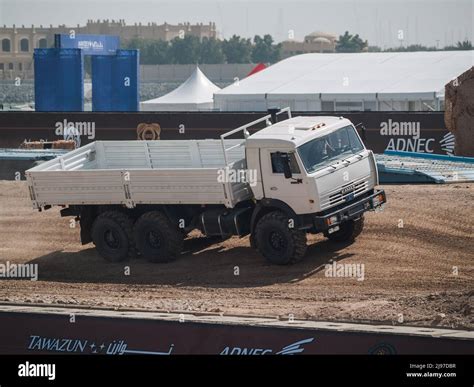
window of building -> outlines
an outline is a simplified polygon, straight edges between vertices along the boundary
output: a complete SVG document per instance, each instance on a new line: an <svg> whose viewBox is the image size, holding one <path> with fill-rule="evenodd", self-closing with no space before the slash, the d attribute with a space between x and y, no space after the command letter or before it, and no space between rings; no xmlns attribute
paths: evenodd
<svg viewBox="0 0 474 387"><path fill-rule="evenodd" d="M24 38L20 40L20 51L23 52L28 52L29 50L29 42L27 38Z"/></svg>
<svg viewBox="0 0 474 387"><path fill-rule="evenodd" d="M376 111L376 102L374 101L363 101L364 111Z"/></svg>
<svg viewBox="0 0 474 387"><path fill-rule="evenodd" d="M1 47L3 52L10 52L11 50L11 44L10 39L4 38L1 43Z"/></svg>
<svg viewBox="0 0 474 387"><path fill-rule="evenodd" d="M321 106L321 110L324 111L334 111L334 101L322 101Z"/></svg>
<svg viewBox="0 0 474 387"><path fill-rule="evenodd" d="M43 38L38 40L38 48L47 48L47 39L45 38Z"/></svg>
<svg viewBox="0 0 474 387"><path fill-rule="evenodd" d="M0 71L3 71L4 69L4 63L0 63Z"/></svg>
<svg viewBox="0 0 474 387"><path fill-rule="evenodd" d="M8 65L8 69L11 70L15 69L14 68L14 64L13 63L9 63Z"/></svg>
<svg viewBox="0 0 474 387"><path fill-rule="evenodd" d="M337 101L335 104L335 111L363 111L363 105L362 101L358 102L352 101Z"/></svg>
<svg viewBox="0 0 474 387"><path fill-rule="evenodd" d="M23 64L21 63L19 63L18 66L19 71L23 71Z"/></svg>

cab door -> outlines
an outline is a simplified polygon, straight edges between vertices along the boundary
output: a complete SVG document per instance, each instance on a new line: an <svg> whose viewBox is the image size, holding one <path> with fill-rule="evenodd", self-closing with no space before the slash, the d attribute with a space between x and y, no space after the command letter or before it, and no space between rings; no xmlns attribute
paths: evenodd
<svg viewBox="0 0 474 387"><path fill-rule="evenodd" d="M265 198L274 199L282 201L292 208L296 214L306 213L310 212L310 203L307 194L307 181L301 171L302 167L298 165L297 159L294 151L274 148L260 149L260 160L262 171L262 177L264 193ZM292 172L292 178L285 178L284 173L283 164L278 153L287 153L290 161L290 168Z"/></svg>

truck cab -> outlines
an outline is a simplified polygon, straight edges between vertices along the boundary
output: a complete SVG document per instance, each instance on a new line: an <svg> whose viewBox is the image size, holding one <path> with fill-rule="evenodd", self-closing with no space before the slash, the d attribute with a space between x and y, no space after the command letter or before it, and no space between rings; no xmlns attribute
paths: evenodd
<svg viewBox="0 0 474 387"><path fill-rule="evenodd" d="M252 188L256 200L269 199L282 202L289 206L297 215L320 212L332 207L349 202L371 191L378 183L377 169L373 153L365 148L354 127L350 121L341 117L318 116L320 117L295 117L277 123L259 131L246 139L246 156L248 169L256 171L257 181Z"/></svg>
<svg viewBox="0 0 474 387"><path fill-rule="evenodd" d="M301 233L322 233L331 240L337 242L351 242L362 232L364 221L364 212L381 208L386 201L385 191L377 189L378 181L377 165L372 151L366 149L353 124L347 118L330 116L306 116L294 117L273 124L247 137L245 144L247 168L255 172L256 180L252 187L253 195L257 203L251 222L251 243L274 263L290 263L298 260L298 251L305 251L306 236ZM266 228L261 224L274 210L280 213L280 222L288 222L293 229L288 232L281 227L279 237L273 237L273 241L280 240L280 244L271 242L273 236L258 229ZM293 257L278 255L278 249L283 249L289 244L293 244ZM272 222L274 229L278 227L274 218Z"/></svg>

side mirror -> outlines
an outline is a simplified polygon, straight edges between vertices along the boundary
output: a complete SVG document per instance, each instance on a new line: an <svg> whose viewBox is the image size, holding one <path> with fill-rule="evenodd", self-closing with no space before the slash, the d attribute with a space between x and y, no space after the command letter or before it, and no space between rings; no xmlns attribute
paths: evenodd
<svg viewBox="0 0 474 387"><path fill-rule="evenodd" d="M290 160L288 154L289 153L279 153L279 156L282 163L284 175L285 178L288 179L292 178L292 174L290 164Z"/></svg>
<svg viewBox="0 0 474 387"><path fill-rule="evenodd" d="M365 125L361 122L356 125L355 126L356 129L360 127L361 131L361 136L364 143L366 142L366 129Z"/></svg>

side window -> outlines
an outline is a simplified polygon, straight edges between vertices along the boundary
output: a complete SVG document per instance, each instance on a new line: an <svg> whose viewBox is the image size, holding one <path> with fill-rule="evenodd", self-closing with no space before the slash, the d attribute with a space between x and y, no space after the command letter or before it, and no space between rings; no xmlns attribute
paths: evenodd
<svg viewBox="0 0 474 387"><path fill-rule="evenodd" d="M270 154L271 156L272 172L275 173L279 173L283 174L284 173L283 164L281 159L276 152ZM295 155L294 153L288 153L289 156L291 172L295 174L299 174L300 170L296 160ZM282 153L285 154L287 153Z"/></svg>

